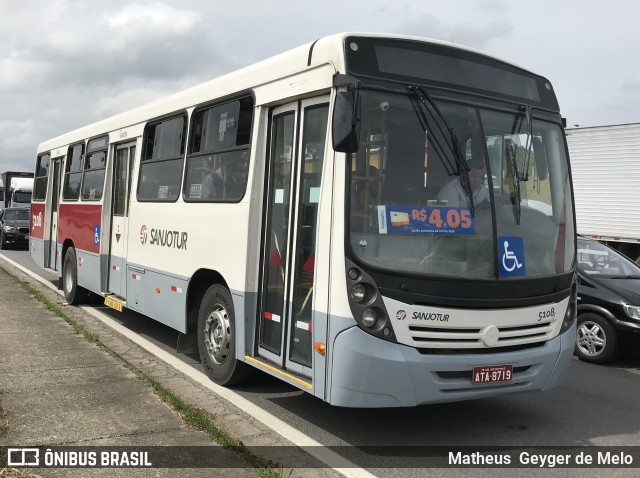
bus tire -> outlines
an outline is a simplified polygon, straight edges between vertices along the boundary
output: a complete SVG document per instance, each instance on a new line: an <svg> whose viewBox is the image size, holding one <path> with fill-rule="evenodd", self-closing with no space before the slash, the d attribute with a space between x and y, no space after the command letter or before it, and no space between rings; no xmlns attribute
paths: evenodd
<svg viewBox="0 0 640 478"><path fill-rule="evenodd" d="M235 326L235 317L233 303L231 295L227 288L218 284L211 285L204 295L200 305L198 319L198 346L201 362L209 378L216 383L223 386L228 386L240 384L248 379L251 371L250 367L237 359L235 343L236 339Z"/></svg>
<svg viewBox="0 0 640 478"><path fill-rule="evenodd" d="M75 305L82 303L88 299L89 292L77 284L77 257L74 247L69 247L66 252L63 265L62 281L63 291L68 304Z"/></svg>
<svg viewBox="0 0 640 478"><path fill-rule="evenodd" d="M619 353L618 342L616 331L609 321L600 315L593 313L584 313L578 316L577 323L577 335L575 349L575 353L580 360L596 364L605 364L617 357Z"/></svg>

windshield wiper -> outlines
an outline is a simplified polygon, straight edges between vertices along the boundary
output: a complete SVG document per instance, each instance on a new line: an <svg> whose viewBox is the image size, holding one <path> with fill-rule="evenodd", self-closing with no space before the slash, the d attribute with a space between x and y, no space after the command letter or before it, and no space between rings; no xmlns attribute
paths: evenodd
<svg viewBox="0 0 640 478"><path fill-rule="evenodd" d="M426 103L425 99L430 97L421 97L422 92L418 90L418 86L409 85L407 88L410 94L410 98L411 104L416 114L421 125L425 132L430 132L432 136L431 141L448 174L457 174L457 170L448 158L452 155L455 156L451 146L446 140L446 135L441 126L436 122L441 135L447 147L451 153L451 155L444 154L444 149L438 137L432 131L428 125L429 121L425 113L429 113L430 117L435 119L435 115L430 111Z"/></svg>
<svg viewBox="0 0 640 478"><path fill-rule="evenodd" d="M467 164L461 151L455 130L449 126L444 116L433 100L428 92L420 85L408 85L407 89L423 108L419 110L416 107L416 102L412 100L412 104L421 124L425 131L429 131L427 118L424 116L424 112L428 113L437 127L441 135L445 138L444 142L455 161L456 167L455 171L459 177L461 185L468 198L471 216L475 218L475 209L473 199L473 193L469 176L470 167ZM445 161L449 170L454 170L451 164L444 153L444 149L437 138L434 135L433 142L434 146L439 150L438 155ZM449 141L445 140L448 132Z"/></svg>
<svg viewBox="0 0 640 478"><path fill-rule="evenodd" d="M525 159L526 157L524 168L520 177L522 181L528 181L528 174L530 162L533 140L532 116L531 115L532 107L527 105L522 106L525 112L527 123L527 141L525 149Z"/></svg>
<svg viewBox="0 0 640 478"><path fill-rule="evenodd" d="M507 139L506 152L507 160L511 167L511 172L513 181L514 195L511 199L514 207L514 212L517 225L520 225L521 215L521 202L520 179L517 166L516 157L516 151L514 143Z"/></svg>

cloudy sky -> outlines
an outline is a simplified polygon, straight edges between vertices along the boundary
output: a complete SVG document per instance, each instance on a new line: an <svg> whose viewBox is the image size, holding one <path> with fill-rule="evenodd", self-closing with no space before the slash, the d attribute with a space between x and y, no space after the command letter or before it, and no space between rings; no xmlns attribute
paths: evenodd
<svg viewBox="0 0 640 478"><path fill-rule="evenodd" d="M0 0L0 170L33 170L36 147L42 141L97 120L131 108L329 34L345 31L372 31L418 35L472 46L548 77L554 85L567 124L584 126L617 123L640 122L640 1L632 0L425 0L406 2L402 0L144 0Z"/></svg>

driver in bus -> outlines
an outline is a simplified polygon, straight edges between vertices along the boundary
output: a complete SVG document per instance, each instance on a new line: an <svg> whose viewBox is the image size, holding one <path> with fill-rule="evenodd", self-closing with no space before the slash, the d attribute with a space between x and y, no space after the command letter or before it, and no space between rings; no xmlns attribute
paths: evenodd
<svg viewBox="0 0 640 478"><path fill-rule="evenodd" d="M473 202L475 207L483 206L489 203L489 192L485 182L486 170L482 157L471 157L467 164L470 168L468 174L472 192L473 192ZM437 199L443 203L450 207L460 207L467 208L470 206L467 195L461 183L459 176L455 176L444 185L438 194Z"/></svg>

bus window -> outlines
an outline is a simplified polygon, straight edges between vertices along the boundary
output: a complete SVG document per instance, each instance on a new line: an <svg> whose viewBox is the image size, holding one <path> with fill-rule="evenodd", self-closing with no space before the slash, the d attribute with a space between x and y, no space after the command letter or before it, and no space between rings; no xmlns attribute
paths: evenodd
<svg viewBox="0 0 640 478"><path fill-rule="evenodd" d="M33 193L33 200L44 200L46 197L46 192L48 179L50 159L50 154L47 153L39 156L37 160Z"/></svg>
<svg viewBox="0 0 640 478"><path fill-rule="evenodd" d="M185 201L237 201L243 197L246 189L249 161L249 141L253 115L253 99L249 97L196 111L193 116L190 150L187 160L184 196Z"/></svg>
<svg viewBox="0 0 640 478"><path fill-rule="evenodd" d="M67 155L63 192L63 200L76 200L79 198L80 190L80 186L82 175L82 164L84 156L85 143L81 143L70 146Z"/></svg>
<svg viewBox="0 0 640 478"><path fill-rule="evenodd" d="M102 198L104 187L104 182L107 154L108 137L104 137L89 141L87 148L88 152L85 160L85 164L82 187L82 200L96 201Z"/></svg>
<svg viewBox="0 0 640 478"><path fill-rule="evenodd" d="M168 119L155 123L149 124L146 129L143 143L145 147L140 168L140 177L138 189L138 200L145 201L175 201L179 195L181 181L186 127L186 115Z"/></svg>

